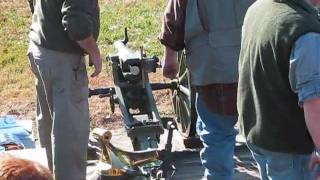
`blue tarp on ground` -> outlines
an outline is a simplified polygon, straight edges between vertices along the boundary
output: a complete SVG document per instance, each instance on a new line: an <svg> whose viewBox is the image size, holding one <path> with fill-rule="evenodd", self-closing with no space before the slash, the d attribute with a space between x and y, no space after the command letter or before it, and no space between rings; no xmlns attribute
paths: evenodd
<svg viewBox="0 0 320 180"><path fill-rule="evenodd" d="M31 132L29 131L25 128L18 124L16 118L13 116L0 116L0 151L4 151L4 144L15 144L20 145L25 148L35 148L35 145L31 137Z"/></svg>

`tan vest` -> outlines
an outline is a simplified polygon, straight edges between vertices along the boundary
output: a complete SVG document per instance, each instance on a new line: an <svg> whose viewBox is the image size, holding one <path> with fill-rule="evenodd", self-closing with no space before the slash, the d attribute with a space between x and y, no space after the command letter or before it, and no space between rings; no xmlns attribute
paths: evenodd
<svg viewBox="0 0 320 180"><path fill-rule="evenodd" d="M187 65L191 73L192 85L204 85L220 83L234 83L238 81L238 62L241 39L241 29L245 13L254 0L188 0L188 3L186 12L185 35L185 39L187 58Z"/></svg>

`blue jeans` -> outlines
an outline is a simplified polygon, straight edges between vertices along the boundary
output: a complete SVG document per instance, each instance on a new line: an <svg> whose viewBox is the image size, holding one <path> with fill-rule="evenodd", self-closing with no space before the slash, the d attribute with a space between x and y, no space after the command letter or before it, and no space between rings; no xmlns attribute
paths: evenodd
<svg viewBox="0 0 320 180"><path fill-rule="evenodd" d="M260 176L262 180L315 180L315 172L310 171L308 168L308 164L310 159L310 155L303 155L283 153L269 151L257 146L247 142L247 144L252 154L258 165Z"/></svg>
<svg viewBox="0 0 320 180"><path fill-rule="evenodd" d="M201 99L201 95L197 95L196 104L197 111L198 115L197 124L196 130L204 146L200 153L201 162L205 168L205 173L203 177L209 180L231 180L233 175L234 169L234 161L233 159L235 143L235 138L238 132L233 128L236 123L236 117L230 116L225 116L210 112Z"/></svg>

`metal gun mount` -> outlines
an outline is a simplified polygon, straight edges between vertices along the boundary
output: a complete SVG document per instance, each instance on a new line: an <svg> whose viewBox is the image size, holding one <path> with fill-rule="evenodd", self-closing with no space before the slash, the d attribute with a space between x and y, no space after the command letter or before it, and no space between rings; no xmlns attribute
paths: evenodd
<svg viewBox="0 0 320 180"><path fill-rule="evenodd" d="M180 133L186 138L195 136L195 127L196 115L194 105L194 98L195 94L193 89L190 85L190 74L186 67L184 52L178 52L179 62L179 70L178 77L169 83L150 83L148 73L155 72L160 65L158 57L147 57L142 48L138 51L133 51L126 46L129 40L126 28L124 40L117 41L113 44L118 53L107 56L107 60L111 62L114 83L114 87L95 89L90 91L89 96L98 95L103 95L110 98L111 109L113 112L116 104L118 104L121 111L128 136L131 138L134 150L144 150L150 148L158 148L159 137L164 131L161 119L152 93L153 90L171 89L174 110L177 116L174 120Z"/></svg>
<svg viewBox="0 0 320 180"><path fill-rule="evenodd" d="M102 88L91 90L89 88L89 96L98 95L110 97L111 111L114 112L115 104L118 104L123 116L124 123L127 133L131 140L134 150L138 151L158 148L158 144L160 140L160 136L164 131L163 122L168 119L160 117L152 92L156 90L171 89L172 93L173 109L176 115L173 120L176 124L177 128L180 133L186 140L191 139L191 141L185 141L185 145L189 147L193 146L193 137L196 135L195 130L196 114L194 106L194 102L195 94L193 89L190 85L190 74L186 67L184 52L178 52L179 70L178 77L169 83L150 83L148 73L154 72L160 67L158 57L147 57L142 48L138 51L133 51L126 46L129 40L125 29L125 38L121 41L117 41L113 44L118 53L107 56L107 59L111 64L114 83L114 87Z"/></svg>

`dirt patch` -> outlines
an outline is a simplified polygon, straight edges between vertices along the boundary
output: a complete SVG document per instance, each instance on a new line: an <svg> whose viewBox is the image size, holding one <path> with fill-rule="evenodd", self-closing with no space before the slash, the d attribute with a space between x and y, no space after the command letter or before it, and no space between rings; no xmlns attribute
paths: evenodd
<svg viewBox="0 0 320 180"><path fill-rule="evenodd" d="M0 116L10 115L14 115L15 116L19 119L26 120L34 120L36 115L36 107L35 102L34 102L27 100L15 100L13 101L8 102L3 102L3 100L0 104Z"/></svg>

